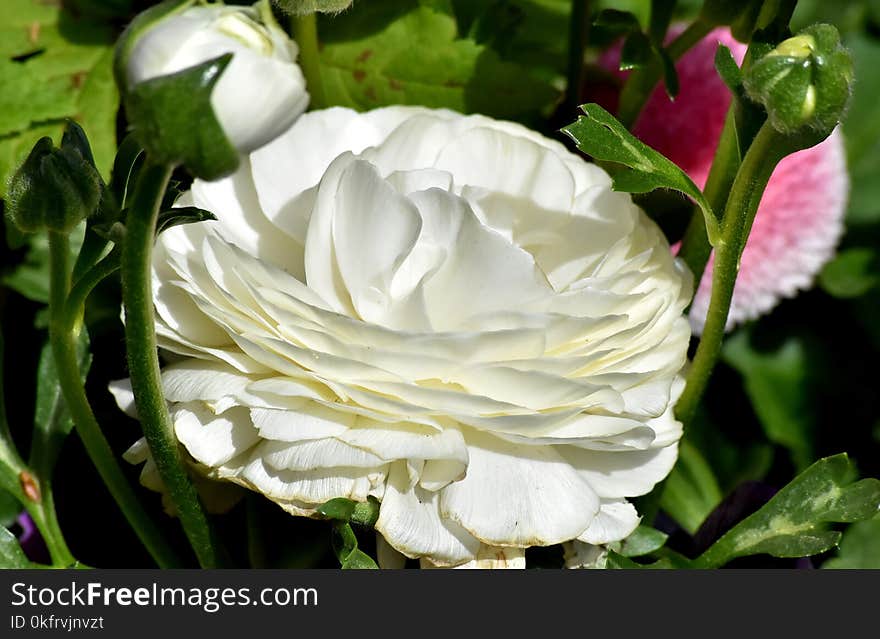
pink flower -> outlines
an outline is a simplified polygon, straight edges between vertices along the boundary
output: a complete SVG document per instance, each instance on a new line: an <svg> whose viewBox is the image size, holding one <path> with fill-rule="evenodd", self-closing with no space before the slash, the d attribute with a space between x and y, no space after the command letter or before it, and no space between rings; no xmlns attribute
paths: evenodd
<svg viewBox="0 0 880 639"><path fill-rule="evenodd" d="M838 129L821 144L785 158L776 169L763 196L742 260L726 328L769 312L783 297L792 297L799 291L810 287L816 274L832 255L842 233L849 186L842 135ZM728 29L716 29L677 63L681 91L676 100L671 102L661 86L655 90L634 127L634 133L642 140L674 161L701 187L705 184L730 101L730 94L714 69L714 55L719 42L730 48L737 62L741 63L747 47L734 40ZM690 318L695 333L701 333L709 304L713 261L710 259L691 307ZM618 50L605 56L601 62L608 68L617 68Z"/></svg>

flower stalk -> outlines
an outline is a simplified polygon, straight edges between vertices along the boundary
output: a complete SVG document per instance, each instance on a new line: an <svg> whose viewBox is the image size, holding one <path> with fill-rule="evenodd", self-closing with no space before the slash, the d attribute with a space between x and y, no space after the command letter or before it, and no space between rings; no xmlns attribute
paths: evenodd
<svg viewBox="0 0 880 639"><path fill-rule="evenodd" d="M127 219L122 252L121 267L126 343L132 389L145 436L157 467L200 565L204 568L219 568L221 559L198 495L185 469L162 390L156 338L151 283L151 264L156 225L162 199L172 172L172 166L155 163L147 158L137 184L131 209Z"/></svg>
<svg viewBox="0 0 880 639"><path fill-rule="evenodd" d="M769 123L765 123L759 131L747 153L733 183L722 219L722 234L720 242L715 246L715 261L713 270L711 299L704 330L687 379L687 385L676 406L676 417L687 425L691 421L719 356L741 256L763 193L774 169L781 159L798 148L791 138L777 131Z"/></svg>
<svg viewBox="0 0 880 639"><path fill-rule="evenodd" d="M85 299L92 288L111 271L115 260L112 255L86 273L74 289L77 293L71 296L69 254L69 239L66 234L50 231L50 337L61 390L77 431L93 463L114 499L145 547L160 567L177 567L181 563L149 515L143 508L125 476L90 407L81 379L76 349Z"/></svg>
<svg viewBox="0 0 880 639"><path fill-rule="evenodd" d="M317 29L317 13L311 13L291 17L291 28L293 37L299 47L299 63L306 81L306 85L310 95L310 108L314 110L327 106L326 98L320 69L319 50L319 43Z"/></svg>

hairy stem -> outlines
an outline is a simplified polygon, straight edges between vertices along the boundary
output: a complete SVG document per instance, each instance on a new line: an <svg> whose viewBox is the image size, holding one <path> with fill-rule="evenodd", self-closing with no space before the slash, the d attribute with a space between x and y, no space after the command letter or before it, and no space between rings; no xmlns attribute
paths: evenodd
<svg viewBox="0 0 880 639"><path fill-rule="evenodd" d="M307 15L293 17L291 21L293 37L299 47L299 57L298 62L302 70L310 96L310 109L318 109L327 105L320 68L319 51L319 43L317 29L317 20L315 12Z"/></svg>
<svg viewBox="0 0 880 639"><path fill-rule="evenodd" d="M178 559L147 512L143 508L124 474L91 409L81 379L76 347L82 306L75 307L71 313L67 307L70 280L68 236L50 231L50 252L51 268L50 291L50 339L62 393L80 439L103 481L134 531L160 567L172 567L180 565Z"/></svg>
<svg viewBox="0 0 880 639"><path fill-rule="evenodd" d="M197 493L185 469L162 390L160 368L158 358L151 284L151 264L156 225L161 202L173 167L154 163L147 158L138 180L131 209L127 217L125 238L122 251L121 270L125 325L126 345L131 383L142 427L157 468L200 565L206 568L218 567L220 560L208 522Z"/></svg>
<svg viewBox="0 0 880 639"><path fill-rule="evenodd" d="M580 104L584 79L584 55L590 23L590 0L572 0L569 27L568 58L566 92L563 104L566 113L574 112Z"/></svg>
<svg viewBox="0 0 880 639"><path fill-rule="evenodd" d="M732 186L723 217L721 239L715 249L715 260L713 268L711 297L704 330L688 376L686 387L676 406L676 417L686 424L691 421L719 356L742 251L745 246L756 212L765 188L773 171L780 160L793 150L791 142L766 122L760 129L744 159Z"/></svg>

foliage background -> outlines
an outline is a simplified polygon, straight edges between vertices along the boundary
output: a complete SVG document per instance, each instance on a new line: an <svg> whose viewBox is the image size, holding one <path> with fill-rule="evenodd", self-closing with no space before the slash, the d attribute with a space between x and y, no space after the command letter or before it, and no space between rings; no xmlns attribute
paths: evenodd
<svg viewBox="0 0 880 639"><path fill-rule="evenodd" d="M880 85L880 0L801 0L792 29L820 21L836 24L855 59L857 80L853 104L843 125L852 187L844 237L837 257L825 267L813 290L781 303L772 313L735 331L728 339L699 416L685 436L680 461L666 485L655 526L670 534L669 547L692 557L818 458L847 451L863 476L880 476L880 399L877 370L880 353L880 123L876 113ZM391 103L424 104L518 120L551 135L575 118L574 110L559 106L565 83L569 0L357 0L349 12L319 19L320 61L327 103L364 110ZM108 177L117 142L127 130L111 75L112 42L131 17L154 2L136 0L5 0L0 26L0 198L9 174L41 135L51 135L58 143L65 118L77 119L90 137L99 169ZM47 248L44 238L25 238L7 225L0 232L0 318L5 344L3 361L7 410L18 449L26 453L33 421L38 355L46 338ZM86 564L107 567L151 564L101 483L76 436L66 439L55 473L56 503L61 524L73 553ZM222 518L218 527L247 563L247 513L264 523L265 539L250 548L250 562L283 567L335 566L327 523L292 518L266 502L249 496ZM113 448L121 454L140 434L138 425L119 413L106 389L107 381L125 376L118 281L109 280L91 297L86 317L95 356L87 386L98 417ZM880 518L848 526L839 549L796 565L803 566L880 568ZM149 493L144 500L178 546L187 546L175 522L162 514L159 496ZM645 24L649 1L608 1L592 5L631 11ZM19 507L10 496L0 492L0 525L14 528ZM555 548L530 551L532 565L558 565L562 552ZM792 562L756 557L730 565L789 566ZM677 2L679 18L694 16L701 2ZM132 482L137 482L138 468L126 467Z"/></svg>

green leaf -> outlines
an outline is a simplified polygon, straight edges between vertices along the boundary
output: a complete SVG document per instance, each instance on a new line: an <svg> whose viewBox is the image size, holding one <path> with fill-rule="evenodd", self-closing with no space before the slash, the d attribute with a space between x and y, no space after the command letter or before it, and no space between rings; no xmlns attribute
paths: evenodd
<svg viewBox="0 0 880 639"><path fill-rule="evenodd" d="M811 364L809 346L803 337L792 333L784 336L781 342L770 344L756 344L754 328L746 327L736 332L724 343L722 358L742 375L746 392L769 440L786 447L789 451L798 470L806 468L814 459L813 436L816 427L815 410L810 376Z"/></svg>
<svg viewBox="0 0 880 639"><path fill-rule="evenodd" d="M347 520L337 519L333 525L333 547L342 569L364 569L377 568L375 562L358 548L358 542L357 537ZM355 503L348 499L338 498L325 503L321 508L331 504L327 511L343 515L347 507L344 502Z"/></svg>
<svg viewBox="0 0 880 639"><path fill-rule="evenodd" d="M609 548L623 557L640 557L651 553L663 547L668 539L668 535L649 526L640 525L631 535L622 541L609 544Z"/></svg>
<svg viewBox="0 0 880 639"><path fill-rule="evenodd" d="M6 490L0 488L0 526L8 528L13 524L22 510L22 506L15 495Z"/></svg>
<svg viewBox="0 0 880 639"><path fill-rule="evenodd" d="M8 177L21 162L39 138L48 135L57 145L60 141L66 118L73 118L83 126L91 141L98 169L105 175L109 172L115 150L116 115L118 107L118 95L112 77L112 48L114 29L110 24L76 13L60 3L49 3L38 0L5 0L4 17L0 30L0 128L0 197L4 197Z"/></svg>
<svg viewBox="0 0 880 639"><path fill-rule="evenodd" d="M531 74L521 65L504 61L494 49L459 35L455 18L432 2L413 0L373 0L357 3L348 11L331 19L322 19L320 23L322 46L320 57L321 74L328 103L364 110L392 104L415 104L436 108L445 107L467 113L478 112L499 118L524 119L535 116L555 103L560 92L547 81Z"/></svg>
<svg viewBox="0 0 880 639"><path fill-rule="evenodd" d="M316 509L317 513L327 518L348 522L351 518L352 514L355 509L356 503L352 500L344 498L334 498L324 503Z"/></svg>
<svg viewBox="0 0 880 639"><path fill-rule="evenodd" d="M349 554L341 564L341 568L344 570L349 569L378 569L376 562L364 552L358 549L355 549Z"/></svg>
<svg viewBox="0 0 880 639"><path fill-rule="evenodd" d="M845 453L819 460L782 489L758 511L742 521L724 535L703 554L694 561L694 567L701 568L719 567L738 557L757 554L770 554L777 557L800 557L821 553L833 547L839 541L840 533L828 529L829 523L861 521L875 516L880 506L880 480L870 478L854 482L855 470Z"/></svg>
<svg viewBox="0 0 880 639"><path fill-rule="evenodd" d="M841 251L833 260L825 265L819 276L819 282L821 287L832 296L844 299L858 297L877 287L880 282L880 253L873 248L857 247Z"/></svg>
<svg viewBox="0 0 880 639"><path fill-rule="evenodd" d="M712 470L697 448L687 440L683 440L680 444L678 461L667 479L661 500L661 508L689 533L694 534L708 515L721 501L723 496Z"/></svg>
<svg viewBox="0 0 880 639"><path fill-rule="evenodd" d="M63 443L74 425L66 406L61 389L53 355L51 343L47 342L42 349L37 372L37 394L34 418L34 428L30 456L30 464L36 475L45 481L49 481ZM77 359L81 379L84 384L91 362L90 344L86 330L82 328L77 344Z"/></svg>
<svg viewBox="0 0 880 639"><path fill-rule="evenodd" d="M24 569L36 567L36 565L29 561L20 546L18 540L7 528L0 526L0 568L7 569Z"/></svg>
<svg viewBox="0 0 880 639"><path fill-rule="evenodd" d="M655 59L655 52L652 44L647 35L640 31L637 31L630 34L625 40L621 51L620 70L629 70L646 66Z"/></svg>
<svg viewBox="0 0 880 639"><path fill-rule="evenodd" d="M822 564L822 568L833 569L880 569L880 514L871 519L851 524L843 533L837 555Z"/></svg>
<svg viewBox="0 0 880 639"><path fill-rule="evenodd" d="M740 68L733 57L731 50L723 44L719 44L715 55L714 62L715 68L718 74L732 93L737 94L741 93L742 81L742 74Z"/></svg>
<svg viewBox="0 0 880 639"><path fill-rule="evenodd" d="M631 12L614 9L602 9L596 16L593 21L593 26L597 26L617 35L622 35L637 32L641 32L641 25L638 18Z"/></svg>
<svg viewBox="0 0 880 639"><path fill-rule="evenodd" d="M195 207L177 207L160 212L158 217L156 231L157 235L175 226L213 220L217 219L214 214L206 210Z"/></svg>
<svg viewBox="0 0 880 639"><path fill-rule="evenodd" d="M609 550L606 562L606 569L613 569L636 570L663 570L689 568L691 563L684 557L675 553L669 553L669 556L661 558L651 563L644 564L636 562L629 558L613 550Z"/></svg>
<svg viewBox="0 0 880 639"><path fill-rule="evenodd" d="M669 188L680 192L692 198L702 210L710 243L714 246L719 239L719 225L714 213L700 190L687 175L671 161L636 138L608 112L596 103L580 106L585 115L578 118L576 122L564 128L564 132L574 140L581 151L599 160L617 163L626 167L613 176L615 190L633 193L644 193L660 188Z"/></svg>

